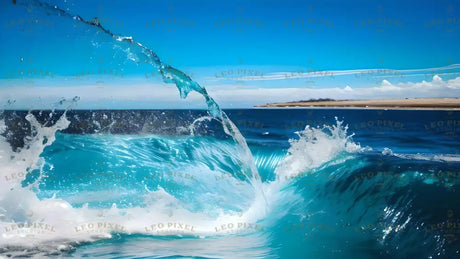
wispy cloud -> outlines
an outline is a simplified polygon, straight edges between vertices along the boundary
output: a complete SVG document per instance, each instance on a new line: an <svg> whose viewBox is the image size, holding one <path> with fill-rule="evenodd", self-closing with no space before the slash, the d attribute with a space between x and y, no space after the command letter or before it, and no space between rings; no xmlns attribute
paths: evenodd
<svg viewBox="0 0 460 259"><path fill-rule="evenodd" d="M385 76L383 77L400 76L408 76L425 74L436 74L440 75L445 74L454 74L459 72L460 64L453 64L448 66L440 67L417 69L407 69L401 70L380 68L376 69L365 69L343 70L317 70L309 69L290 71L267 73L262 75L234 77L229 78L225 77L215 78L208 77L207 80L216 81L230 80L245 81L263 81L274 80L297 79L309 78L328 77L337 77L351 75L369 75L378 77ZM457 70L457 72L452 72L452 70Z"/></svg>

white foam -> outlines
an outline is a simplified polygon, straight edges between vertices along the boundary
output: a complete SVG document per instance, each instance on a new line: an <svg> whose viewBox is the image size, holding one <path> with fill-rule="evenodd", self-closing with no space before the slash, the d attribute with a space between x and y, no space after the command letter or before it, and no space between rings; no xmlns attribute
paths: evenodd
<svg viewBox="0 0 460 259"><path fill-rule="evenodd" d="M343 123L337 120L337 124L331 127L326 125L322 128L313 128L307 125L303 131L297 132L299 139L292 139L289 141L291 146L288 150L288 154L276 169L276 174L281 177L290 176L295 176L310 169L316 168L335 157L342 152L355 153L363 150L359 145L350 140L353 135L347 136L347 131L348 127L341 124Z"/></svg>

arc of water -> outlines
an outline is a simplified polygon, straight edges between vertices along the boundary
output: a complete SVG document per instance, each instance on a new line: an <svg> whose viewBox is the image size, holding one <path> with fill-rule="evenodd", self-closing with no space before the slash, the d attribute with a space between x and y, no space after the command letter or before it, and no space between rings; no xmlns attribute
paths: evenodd
<svg viewBox="0 0 460 259"><path fill-rule="evenodd" d="M218 119L222 124L225 133L232 137L241 147L244 153L243 162L248 168L250 172L249 178L253 184L260 185L260 177L258 177L258 172L255 166L254 159L244 138L236 126L208 93L205 88L201 86L190 78L187 74L161 61L156 53L135 40L131 37L116 35L106 28L102 26L97 18L90 21L84 19L78 15L71 14L55 5L54 7L48 3L37 0L30 0L20 3L23 5L31 4L43 8L52 15L68 17L84 24L97 28L114 39L119 42L123 42L135 47L139 54L143 54L144 62L152 65L157 68L165 83L174 83L178 89L182 99L185 99L191 91L195 91L203 96L205 99L210 115ZM140 63L139 57L135 62Z"/></svg>

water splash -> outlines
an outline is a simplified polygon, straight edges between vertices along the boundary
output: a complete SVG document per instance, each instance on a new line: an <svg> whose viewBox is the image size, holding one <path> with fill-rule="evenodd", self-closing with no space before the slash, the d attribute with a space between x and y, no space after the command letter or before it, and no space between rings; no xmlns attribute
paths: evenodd
<svg viewBox="0 0 460 259"><path fill-rule="evenodd" d="M349 135L347 133L348 127L343 125L343 121L338 121L336 117L336 125L330 126L324 126L321 128L313 128L308 125L306 127L303 131L296 132L300 139L293 139L289 140L291 146L288 151L288 154L276 169L276 173L278 177L292 176L294 177L308 170L315 168L337 156L339 153L343 152L354 153L362 150L361 146L352 141L353 134Z"/></svg>
<svg viewBox="0 0 460 259"><path fill-rule="evenodd" d="M230 136L241 146L242 156L239 163L243 168L246 173L248 180L252 182L254 186L260 186L259 175L255 165L254 160L245 139L236 126L221 109L212 97L208 94L206 89L191 79L188 75L172 66L162 62L158 55L153 51L135 40L130 36L125 36L117 35L101 25L96 17L90 21L84 19L78 15L71 14L55 5L54 6L48 3L37 0L28 0L21 3L23 5L32 5L43 8L51 15L53 15L70 18L91 27L96 28L118 42L125 43L131 47L123 48L128 51L128 55L135 63L144 63L149 64L155 67L161 75L164 82L175 84L179 91L181 98L186 98L190 92L195 91L204 97L209 111L210 115L218 119L222 124L224 132Z"/></svg>

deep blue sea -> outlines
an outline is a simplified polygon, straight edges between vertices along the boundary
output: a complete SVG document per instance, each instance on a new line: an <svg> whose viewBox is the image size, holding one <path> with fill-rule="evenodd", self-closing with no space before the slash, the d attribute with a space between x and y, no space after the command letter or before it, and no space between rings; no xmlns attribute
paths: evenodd
<svg viewBox="0 0 460 259"><path fill-rule="evenodd" d="M225 111L244 136L250 150L250 155L222 130L222 125L209 117L206 111L172 110L66 111L4 111L1 117L7 129L2 140L13 147L9 155L21 158L3 168L26 168L3 176L2 184L10 184L27 173L25 180L9 190L2 189L3 205L0 256L98 258L422 258L458 258L460 250L459 191L460 167L460 111L345 109L295 109L246 109ZM39 163L41 167L32 169L31 163ZM7 149L1 149L3 157ZM256 169L251 169L252 160Z"/></svg>

